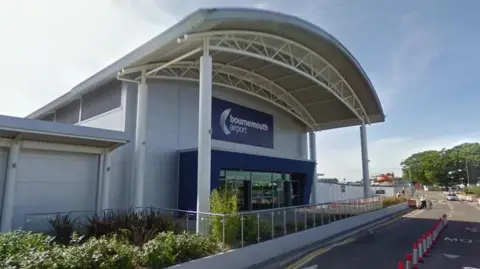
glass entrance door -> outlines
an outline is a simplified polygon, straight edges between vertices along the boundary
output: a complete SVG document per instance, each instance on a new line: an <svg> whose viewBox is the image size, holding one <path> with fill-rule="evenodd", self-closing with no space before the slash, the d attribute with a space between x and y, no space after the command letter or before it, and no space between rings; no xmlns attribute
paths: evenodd
<svg viewBox="0 0 480 269"><path fill-rule="evenodd" d="M247 192L246 187L247 189L248 182L244 181L232 180L226 180L225 183L225 187L230 190L234 191L236 193L237 197L238 206L240 211L248 210L248 201Z"/></svg>
<svg viewBox="0 0 480 269"><path fill-rule="evenodd" d="M304 179L304 174L288 174L265 172L258 172L225 170L221 170L220 175L221 180L224 181L224 186L232 190L236 191L238 199L239 210L258 210L276 208L300 205L302 200L303 194L302 190Z"/></svg>

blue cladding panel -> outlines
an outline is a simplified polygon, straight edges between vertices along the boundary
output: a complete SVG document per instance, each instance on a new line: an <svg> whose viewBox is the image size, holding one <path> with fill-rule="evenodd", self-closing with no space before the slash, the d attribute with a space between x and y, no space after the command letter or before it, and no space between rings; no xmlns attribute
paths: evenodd
<svg viewBox="0 0 480 269"><path fill-rule="evenodd" d="M220 169L242 170L285 173L300 173L305 175L305 180L303 204L308 204L310 196L315 162L293 160L263 156L215 150L212 150L211 183L211 189L218 187L220 183ZM196 193L197 187L197 151L185 152L180 153L179 196L179 209L188 210L196 210L196 203L197 197Z"/></svg>
<svg viewBox="0 0 480 269"><path fill-rule="evenodd" d="M274 123L273 116L265 113L242 106L216 98L212 98L212 139L269 148L273 148L274 144L274 135L273 131L274 127Z"/></svg>

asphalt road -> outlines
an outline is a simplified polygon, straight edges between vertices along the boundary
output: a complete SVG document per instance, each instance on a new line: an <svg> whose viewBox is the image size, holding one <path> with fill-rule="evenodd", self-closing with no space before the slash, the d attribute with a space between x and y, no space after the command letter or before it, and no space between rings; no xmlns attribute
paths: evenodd
<svg viewBox="0 0 480 269"><path fill-rule="evenodd" d="M480 210L473 205L465 202L447 202L439 205L449 216L448 226L443 232L437 245L430 256L425 260L425 264L420 268L433 269L480 269Z"/></svg>
<svg viewBox="0 0 480 269"><path fill-rule="evenodd" d="M419 210L390 224L373 230L369 233L360 235L356 238L351 238L333 246L321 247L282 267L289 269L313 269L317 268L334 269L357 268L397 268L398 261L405 261L406 253L412 251L412 245L418 237L432 227L437 219L445 213L451 217L447 228L444 232L438 245L420 268L437 269L452 269L457 268L462 269L480 269L480 220L480 210L464 202L447 202L440 193L428 193L428 199L434 200L433 210ZM273 264L263 268L281 268ZM473 255L476 249L477 255Z"/></svg>

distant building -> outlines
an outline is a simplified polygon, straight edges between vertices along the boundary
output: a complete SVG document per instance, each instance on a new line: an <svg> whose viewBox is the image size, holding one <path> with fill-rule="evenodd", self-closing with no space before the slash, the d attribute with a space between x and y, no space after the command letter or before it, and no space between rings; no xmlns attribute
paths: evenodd
<svg viewBox="0 0 480 269"><path fill-rule="evenodd" d="M319 178L321 177L317 178L317 182L332 183L339 183L339 180L336 178Z"/></svg>

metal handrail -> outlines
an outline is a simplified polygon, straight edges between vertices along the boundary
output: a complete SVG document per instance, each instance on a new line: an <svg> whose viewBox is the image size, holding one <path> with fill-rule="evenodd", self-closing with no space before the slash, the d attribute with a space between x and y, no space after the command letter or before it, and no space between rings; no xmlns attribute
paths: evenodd
<svg viewBox="0 0 480 269"><path fill-rule="evenodd" d="M153 207L141 207L84 211L77 211L27 214L25 218L25 223L30 224L37 229L45 224L45 219L51 218L59 214L63 215L72 214L87 217L96 213L118 212L145 210L151 210L168 214L179 221L184 222L182 226L186 231L195 232L191 229L197 228L195 222L199 221L203 230L196 232L205 233L212 232L225 246L236 247L243 247L252 243L256 243L327 224L338 220L383 208L383 198L373 197L374 198L352 199L341 200L325 203L321 203L275 208L224 214L208 212L200 212L187 210ZM34 221L39 217L41 223ZM190 219L194 215L196 220ZM334 207L331 205L339 205Z"/></svg>

